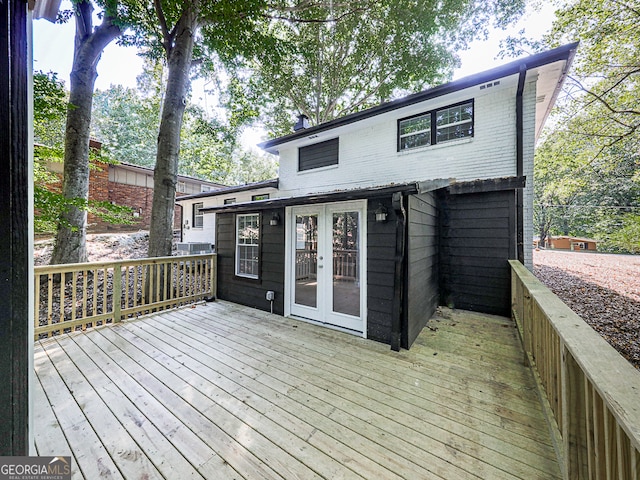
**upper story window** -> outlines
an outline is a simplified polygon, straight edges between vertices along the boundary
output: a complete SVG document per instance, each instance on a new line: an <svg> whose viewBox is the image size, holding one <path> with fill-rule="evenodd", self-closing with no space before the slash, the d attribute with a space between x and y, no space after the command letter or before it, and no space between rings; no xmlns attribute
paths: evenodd
<svg viewBox="0 0 640 480"><path fill-rule="evenodd" d="M259 214L247 214L245 215L237 215L236 226L236 275L251 278L259 278Z"/></svg>
<svg viewBox="0 0 640 480"><path fill-rule="evenodd" d="M335 138L330 140L299 148L299 154L298 171L304 171L338 164L339 139Z"/></svg>
<svg viewBox="0 0 640 480"><path fill-rule="evenodd" d="M193 216L192 220L192 224L194 228L203 228L203 214L201 210L203 207L203 202L198 203L194 203L192 207L193 208L192 215Z"/></svg>
<svg viewBox="0 0 640 480"><path fill-rule="evenodd" d="M426 114L399 121L399 150L404 150L423 146L431 144L431 113Z"/></svg>
<svg viewBox="0 0 640 480"><path fill-rule="evenodd" d="M186 193L187 190L185 182L179 181L176 186L176 191L180 193Z"/></svg>
<svg viewBox="0 0 640 480"><path fill-rule="evenodd" d="M212 191L212 187L208 185L201 185L201 192L208 192Z"/></svg>
<svg viewBox="0 0 640 480"><path fill-rule="evenodd" d="M224 199L224 205L230 205L236 203L236 199L235 197L233 198L228 198Z"/></svg>
<svg viewBox="0 0 640 480"><path fill-rule="evenodd" d="M473 137L474 127L474 104L471 100L465 102L400 120L398 122L398 151L407 150L424 146L442 143L460 138Z"/></svg>
<svg viewBox="0 0 640 480"><path fill-rule="evenodd" d="M254 201L265 200L270 198L269 195L270 194L259 194L255 195L252 195L251 200Z"/></svg>

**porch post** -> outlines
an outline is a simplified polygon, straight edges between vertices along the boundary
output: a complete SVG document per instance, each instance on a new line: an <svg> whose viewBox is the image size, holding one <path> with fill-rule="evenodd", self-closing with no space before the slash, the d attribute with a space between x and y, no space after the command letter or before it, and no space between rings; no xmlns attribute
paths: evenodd
<svg viewBox="0 0 640 480"><path fill-rule="evenodd" d="M3 133L0 138L0 224L4 225L5 232L0 243L0 341L0 435L0 456L21 456L29 454L29 401L30 343L33 339L29 334L31 321L29 310L32 295L29 278L30 261L29 256L29 166L30 118L28 106L29 64L28 47L27 2L23 0L7 0L0 3L0 127Z"/></svg>

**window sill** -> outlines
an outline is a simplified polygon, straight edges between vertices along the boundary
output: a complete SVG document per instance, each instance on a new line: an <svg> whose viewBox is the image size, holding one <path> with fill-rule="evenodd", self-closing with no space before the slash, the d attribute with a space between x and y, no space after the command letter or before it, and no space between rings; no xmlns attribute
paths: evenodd
<svg viewBox="0 0 640 480"><path fill-rule="evenodd" d="M301 171L297 171L298 176L299 175L303 175L330 170L336 169L339 167L339 164L331 165L328 166L315 168Z"/></svg>
<svg viewBox="0 0 640 480"><path fill-rule="evenodd" d="M251 280L259 280L260 278L259 276L245 275L236 273L235 276L236 277L240 279Z"/></svg>
<svg viewBox="0 0 640 480"><path fill-rule="evenodd" d="M411 149L399 151L396 153L400 156L404 156L419 152L422 152L432 150L437 150L445 148L456 145L460 145L470 143L473 141L474 137L469 137L456 140L452 140L437 144L433 145L428 145Z"/></svg>

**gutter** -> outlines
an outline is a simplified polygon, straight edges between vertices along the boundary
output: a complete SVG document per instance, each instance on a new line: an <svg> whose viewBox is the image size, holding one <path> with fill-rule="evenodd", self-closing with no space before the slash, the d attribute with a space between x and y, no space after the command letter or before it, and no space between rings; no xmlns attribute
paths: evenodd
<svg viewBox="0 0 640 480"><path fill-rule="evenodd" d="M299 130L291 134L258 144L260 148L274 154L278 152L278 146L299 139L314 135L378 115L474 86L499 78L515 74L525 65L532 69L561 60L568 61L573 58L579 42L575 42L527 57L523 59L517 59L507 64L420 92L361 111L308 128Z"/></svg>
<svg viewBox="0 0 640 480"><path fill-rule="evenodd" d="M396 234L395 251L394 284L393 312L391 334L391 350L400 352L402 331L403 305L405 277L404 272L406 213L404 205L404 197L403 192L395 192L392 197L392 203L396 216Z"/></svg>

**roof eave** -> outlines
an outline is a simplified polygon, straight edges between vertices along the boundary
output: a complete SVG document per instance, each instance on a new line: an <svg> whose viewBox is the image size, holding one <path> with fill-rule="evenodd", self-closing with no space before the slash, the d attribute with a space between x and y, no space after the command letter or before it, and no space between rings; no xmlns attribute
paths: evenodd
<svg viewBox="0 0 640 480"><path fill-rule="evenodd" d="M188 200L196 198L202 198L211 197L246 191L258 190L265 188L271 188L278 189L279 183L279 179L273 179L271 180L243 185L223 187L212 191L188 195L184 195L176 198L176 202L184 200Z"/></svg>
<svg viewBox="0 0 640 480"><path fill-rule="evenodd" d="M575 53L579 42L575 42L551 50L513 61L507 64L451 82L361 111L312 127L295 132L291 134L258 144L259 147L272 154L278 154L277 146L323 132L417 103L468 88L499 78L518 73L521 66L525 65L528 70L561 60L566 60L568 66Z"/></svg>

